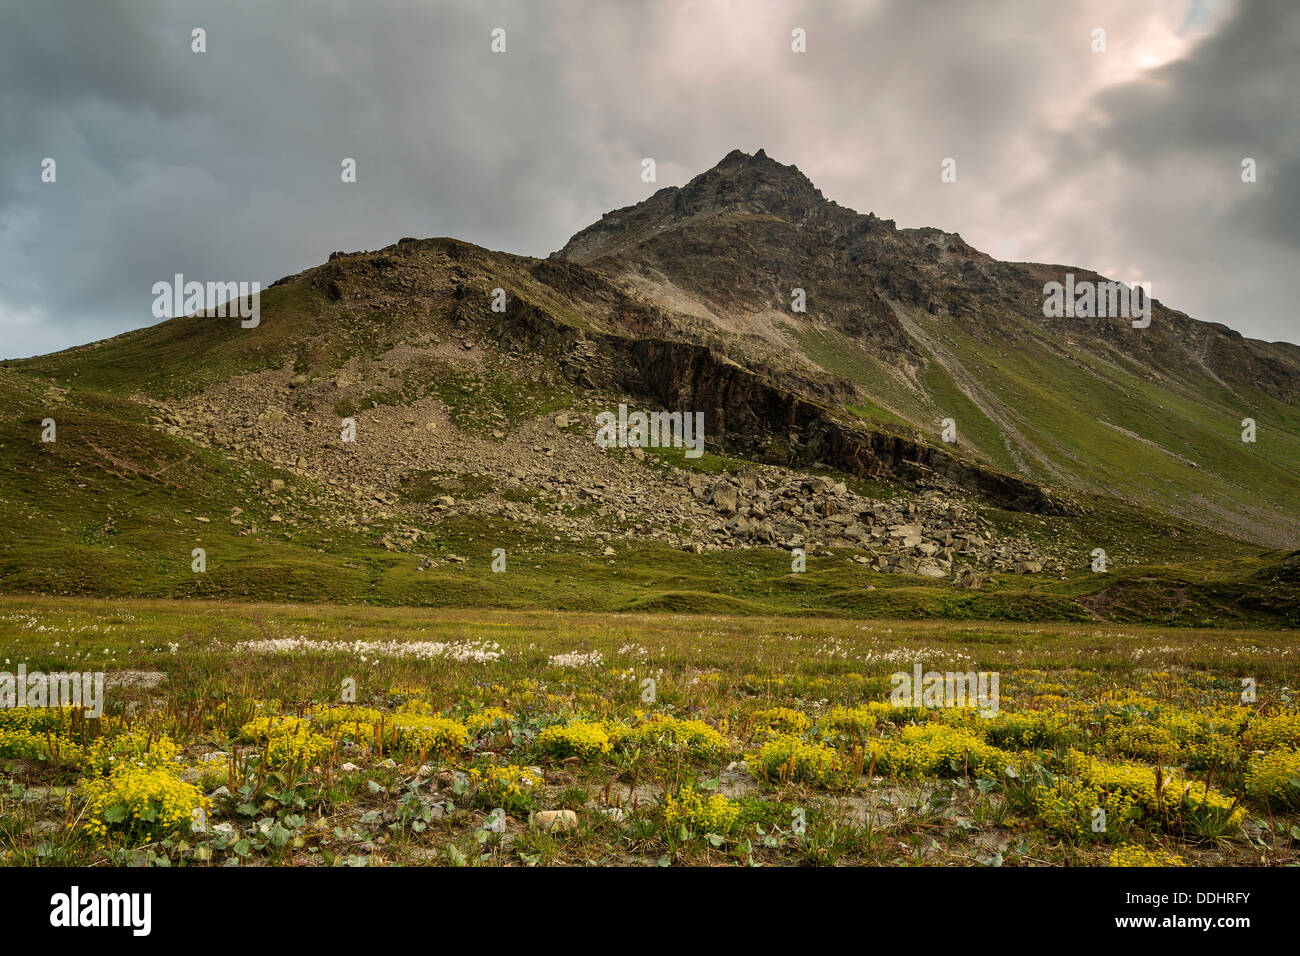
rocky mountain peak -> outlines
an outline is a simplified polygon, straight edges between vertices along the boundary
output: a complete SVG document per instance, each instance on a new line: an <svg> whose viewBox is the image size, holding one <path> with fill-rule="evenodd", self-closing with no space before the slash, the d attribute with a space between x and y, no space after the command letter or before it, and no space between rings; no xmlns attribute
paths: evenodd
<svg viewBox="0 0 1300 956"><path fill-rule="evenodd" d="M782 164L772 159L761 148L752 156L737 149L730 152L715 166L694 178L678 191L676 207L692 214L712 214L730 211L762 215L766 214L793 221L800 221L820 210L827 202L820 190L795 166Z"/></svg>
<svg viewBox="0 0 1300 956"><path fill-rule="evenodd" d="M735 148L710 169L692 178L684 187L664 187L643 202L609 212L601 220L574 235L556 257L582 262L623 251L697 217L707 219L727 214L769 217L796 224L815 218L826 209L835 207L797 167L772 160L761 147L752 155Z"/></svg>

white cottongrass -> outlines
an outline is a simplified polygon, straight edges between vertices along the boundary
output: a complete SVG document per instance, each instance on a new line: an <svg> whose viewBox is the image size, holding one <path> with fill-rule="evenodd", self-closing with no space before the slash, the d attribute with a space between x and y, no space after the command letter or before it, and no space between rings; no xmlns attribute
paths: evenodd
<svg viewBox="0 0 1300 956"><path fill-rule="evenodd" d="M603 662L603 656L599 650L594 650L584 654L577 651L549 656L549 662L551 666L571 668L598 666Z"/></svg>
<svg viewBox="0 0 1300 956"><path fill-rule="evenodd" d="M368 656L380 657L428 659L444 658L458 662L487 663L499 660L504 653L496 642L481 641L447 642L351 641L319 641L298 637L239 642L235 649L261 653L286 654L306 653L329 654L351 654L364 659Z"/></svg>

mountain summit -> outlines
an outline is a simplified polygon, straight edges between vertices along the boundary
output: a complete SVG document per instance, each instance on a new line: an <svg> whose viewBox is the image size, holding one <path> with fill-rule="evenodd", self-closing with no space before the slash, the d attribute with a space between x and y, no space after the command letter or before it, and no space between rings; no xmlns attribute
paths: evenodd
<svg viewBox="0 0 1300 956"><path fill-rule="evenodd" d="M640 243L698 217L713 218L724 215L774 216L784 221L804 223L824 213L829 204L818 189L794 166L785 166L769 158L761 148L753 157L736 149L726 155L716 166L690 180L684 187L664 187L643 203L606 213L600 221L576 234L555 256L584 263Z"/></svg>

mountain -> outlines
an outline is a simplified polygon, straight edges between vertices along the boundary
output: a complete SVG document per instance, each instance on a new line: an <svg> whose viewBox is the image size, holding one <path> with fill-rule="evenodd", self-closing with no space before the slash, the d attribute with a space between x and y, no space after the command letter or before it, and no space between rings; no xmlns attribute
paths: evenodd
<svg viewBox="0 0 1300 956"><path fill-rule="evenodd" d="M1250 340L1222 325L1196 321L1155 301L1150 327L1136 330L1128 319L1045 319L1043 286L1073 273L1077 282L1103 280L1085 268L1001 262L936 229L898 230L893 223L830 203L795 167L778 164L761 150L751 157L736 150L684 187L662 189L643 203L613 212L575 236L556 256L591 268L622 288L673 311L675 328L740 362L787 381L820 380L811 390L877 427L897 425L937 438L943 418L954 418L962 450L981 462L1042 482L1130 500L1244 537L1283 546L1296 543L1300 405L1300 347ZM1253 445L1241 442L1242 418L1255 418L1261 438ZM806 289L807 313L790 311L791 289Z"/></svg>
<svg viewBox="0 0 1300 956"><path fill-rule="evenodd" d="M1299 621L1294 554L1300 534L1300 348L1254 341L1154 303L1150 323L1044 317L1045 283L1102 280L1088 269L997 261L938 229L905 229L829 202L801 172L759 153L734 152L690 182L606 215L545 260L494 252L452 239L404 239L380 251L332 254L324 265L281 279L260 295L257 326L202 312L45 357L0 363L0 517L13 532L0 547L0 588L62 592L605 608L1090 618L1198 623ZM620 408L704 413L707 453L695 459L678 448L599 448L595 416ZM808 572L790 574L791 548L808 552ZM1240 441L1244 417L1258 421L1258 441ZM498 547L510 557L506 575L488 568ZM1092 573L1094 548L1106 550L1109 573ZM57 441L40 441L46 418L57 423ZM207 569L191 570L193 549L203 548Z"/></svg>

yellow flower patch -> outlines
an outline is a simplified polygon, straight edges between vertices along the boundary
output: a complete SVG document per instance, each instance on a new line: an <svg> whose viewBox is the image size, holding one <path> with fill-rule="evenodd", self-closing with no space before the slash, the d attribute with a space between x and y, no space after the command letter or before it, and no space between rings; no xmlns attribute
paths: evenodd
<svg viewBox="0 0 1300 956"><path fill-rule="evenodd" d="M268 716L256 718L243 726L240 731L240 738L263 744L263 762L267 767L278 768L289 766L310 767L333 750L334 741L313 731L309 721L291 716Z"/></svg>
<svg viewBox="0 0 1300 956"><path fill-rule="evenodd" d="M1177 867L1186 866L1182 858L1161 849L1152 851L1136 845L1127 844L1114 849L1110 856L1110 867Z"/></svg>
<svg viewBox="0 0 1300 956"><path fill-rule="evenodd" d="M206 811L209 803L197 788L180 780L178 776L166 769L145 769L126 767L109 776L90 780L83 788L88 800L84 813L84 829L101 847L119 838L135 842L148 842L179 830L188 834L194 810L199 807Z"/></svg>
<svg viewBox="0 0 1300 956"><path fill-rule="evenodd" d="M1231 798L1199 781L1190 781L1174 770L1163 771L1158 788L1156 768L1138 763L1101 761L1072 750L1069 761L1082 780L1107 792L1122 792L1132 797L1135 804L1168 827L1177 827L1186 822L1219 821L1229 826L1240 824L1245 812Z"/></svg>
<svg viewBox="0 0 1300 956"><path fill-rule="evenodd" d="M1132 795L1118 790L1109 792L1099 786L1073 781L1067 778L1056 781L1055 786L1039 788L1034 795L1034 812L1048 829L1071 838L1101 837L1139 814ZM1105 829L1098 834L1093 829L1094 813L1099 808L1104 811Z"/></svg>
<svg viewBox="0 0 1300 956"><path fill-rule="evenodd" d="M1276 808L1281 807L1300 810L1300 749L1290 750L1280 750L1270 753L1253 755L1249 761L1245 782L1246 792L1258 800Z"/></svg>
<svg viewBox="0 0 1300 956"><path fill-rule="evenodd" d="M739 805L719 793L704 798L697 791L684 787L676 794L667 794L657 809L666 824L671 826L684 825L690 830L699 833L709 833L725 835L733 829L739 819L741 811Z"/></svg>
<svg viewBox="0 0 1300 956"><path fill-rule="evenodd" d="M470 732L476 735L484 730L499 724L504 725L508 724L511 719L511 715L503 709L493 707L489 707L477 713L469 715L465 722Z"/></svg>
<svg viewBox="0 0 1300 956"><path fill-rule="evenodd" d="M36 760L67 759L67 756L76 752L76 743L65 735L43 730L34 730L18 727L0 727L0 759L23 759Z"/></svg>
<svg viewBox="0 0 1300 956"><path fill-rule="evenodd" d="M554 725L544 728L537 736L536 741L539 749L557 757L565 757L575 755L589 758L609 754L613 748L609 734L604 726L599 723L582 720L574 720L565 725Z"/></svg>
<svg viewBox="0 0 1300 956"><path fill-rule="evenodd" d="M311 724L322 733L333 733L361 742L374 739L375 726L392 718L374 708L358 706L339 706L312 713Z"/></svg>
<svg viewBox="0 0 1300 956"><path fill-rule="evenodd" d="M775 707L758 711L754 715L755 726L762 729L783 733L799 733L808 729L812 725L810 720L804 713L785 707Z"/></svg>
<svg viewBox="0 0 1300 956"><path fill-rule="evenodd" d="M1258 716L1247 725L1242 736L1242 741L1247 750L1260 750L1267 751L1300 747L1300 712L1284 712L1263 716Z"/></svg>
<svg viewBox="0 0 1300 956"><path fill-rule="evenodd" d="M609 728L612 742L623 748L637 748L666 753L684 753L696 759L714 759L728 752L731 747L725 735L703 721L678 719L673 717L657 715L634 727L619 725L617 729Z"/></svg>
<svg viewBox="0 0 1300 956"><path fill-rule="evenodd" d="M989 744L973 734L961 728L932 723L923 725L905 727L896 741L873 742L872 752L877 773L913 776L979 776L997 778L1014 759L1013 755Z"/></svg>
<svg viewBox="0 0 1300 956"><path fill-rule="evenodd" d="M482 798L489 804L509 809L525 806L533 791L543 783L543 775L537 768L507 765L471 769L467 775L472 784L479 788Z"/></svg>
<svg viewBox="0 0 1300 956"><path fill-rule="evenodd" d="M270 715L255 718L242 726L239 733L240 739L249 742L259 742L273 735L294 734L309 731L309 722L302 718L286 715Z"/></svg>
<svg viewBox="0 0 1300 956"><path fill-rule="evenodd" d="M123 734L95 738L81 756L79 762L82 772L91 776L106 776L123 765L144 769L155 769L175 765L180 748L167 736L155 736L137 731Z"/></svg>
<svg viewBox="0 0 1300 956"><path fill-rule="evenodd" d="M878 709L870 705L862 705L854 707L836 706L821 716L817 722L819 730L823 732L836 732L851 736L868 734L873 730L879 717Z"/></svg>
<svg viewBox="0 0 1300 956"><path fill-rule="evenodd" d="M1159 763L1174 763L1179 761L1182 748L1169 728L1147 723L1134 723L1109 727L1105 736L1105 743L1109 750L1122 755Z"/></svg>
<svg viewBox="0 0 1300 956"><path fill-rule="evenodd" d="M1042 747L1054 747L1081 737L1083 733L1068 713L1046 710L1009 712L1004 710L994 717L974 719L971 723L972 730L982 736L995 746L1006 749L1032 749Z"/></svg>
<svg viewBox="0 0 1300 956"><path fill-rule="evenodd" d="M843 773L843 759L837 750L823 744L807 742L794 735L779 735L764 742L757 752L746 757L749 770L755 777L772 782L802 782L814 785L829 786L840 781Z"/></svg>
<svg viewBox="0 0 1300 956"><path fill-rule="evenodd" d="M395 751L448 757L464 748L468 744L469 730L464 724L449 718L410 711L399 711L391 716L391 745Z"/></svg>

